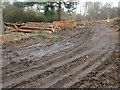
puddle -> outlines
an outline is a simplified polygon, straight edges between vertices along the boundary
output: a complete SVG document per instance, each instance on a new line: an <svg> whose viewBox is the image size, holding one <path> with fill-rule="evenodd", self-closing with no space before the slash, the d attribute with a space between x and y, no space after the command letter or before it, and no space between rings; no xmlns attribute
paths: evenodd
<svg viewBox="0 0 120 90"><path fill-rule="evenodd" d="M41 57L47 55L45 56L50 56L51 54L59 52L63 50L71 47L75 45L76 44L72 44L68 42L69 43L67 43L64 45L62 45L58 43L56 43L50 47L43 50L43 49L38 50L37 52L33 52L28 55L32 55L36 57L37 55L37 57Z"/></svg>
<svg viewBox="0 0 120 90"><path fill-rule="evenodd" d="M46 51L45 51L41 49L37 52L34 52L29 55L37 56L41 57L45 55Z"/></svg>

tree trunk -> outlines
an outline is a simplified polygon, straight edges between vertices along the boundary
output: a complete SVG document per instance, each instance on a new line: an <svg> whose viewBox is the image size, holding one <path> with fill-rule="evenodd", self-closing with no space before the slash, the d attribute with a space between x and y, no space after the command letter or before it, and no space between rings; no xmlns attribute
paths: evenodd
<svg viewBox="0 0 120 90"><path fill-rule="evenodd" d="M2 0L0 2L0 50L1 48L0 53L0 67L2 67L2 37L1 37L3 29L2 20ZM0 81L2 81L2 70L0 70ZM2 89L2 84L0 82L0 89Z"/></svg>
<svg viewBox="0 0 120 90"><path fill-rule="evenodd" d="M2 8L2 1L0 1L0 22L1 20L0 25L0 30L1 28L0 33L4 33L3 23L3 19Z"/></svg>
<svg viewBox="0 0 120 90"><path fill-rule="evenodd" d="M59 1L59 21L61 21L61 1Z"/></svg>
<svg viewBox="0 0 120 90"><path fill-rule="evenodd" d="M118 17L120 17L120 0L118 3Z"/></svg>

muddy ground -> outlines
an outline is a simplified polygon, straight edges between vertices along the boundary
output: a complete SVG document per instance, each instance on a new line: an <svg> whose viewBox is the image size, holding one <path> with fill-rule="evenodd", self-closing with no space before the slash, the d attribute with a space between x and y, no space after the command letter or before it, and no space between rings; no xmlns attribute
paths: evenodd
<svg viewBox="0 0 120 90"><path fill-rule="evenodd" d="M41 39L37 40L34 40L30 38L19 40L20 41L7 42L3 44L3 75L3 79L2 84L3 82L3 88L57 88L118 88L118 57L118 38L113 29L109 28L104 24L100 23L96 23L88 25L83 29L78 28L76 29L68 29L62 30L59 32L52 34L57 36L60 38L50 39L47 38L45 39L39 35L37 36Z"/></svg>

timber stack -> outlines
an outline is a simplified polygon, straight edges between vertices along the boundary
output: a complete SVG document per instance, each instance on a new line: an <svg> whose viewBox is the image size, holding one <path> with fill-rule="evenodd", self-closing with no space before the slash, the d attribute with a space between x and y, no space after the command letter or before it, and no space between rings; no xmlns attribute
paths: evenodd
<svg viewBox="0 0 120 90"><path fill-rule="evenodd" d="M73 20L74 21L55 21L52 23L46 23L40 22L42 23L37 22L33 22L21 23L5 23L5 27L4 25L5 31L14 32L23 32L27 33L38 32L44 32L48 33L57 32L61 30L62 29L70 28L74 28L78 25L83 25L81 24L85 25L82 23L78 23Z"/></svg>

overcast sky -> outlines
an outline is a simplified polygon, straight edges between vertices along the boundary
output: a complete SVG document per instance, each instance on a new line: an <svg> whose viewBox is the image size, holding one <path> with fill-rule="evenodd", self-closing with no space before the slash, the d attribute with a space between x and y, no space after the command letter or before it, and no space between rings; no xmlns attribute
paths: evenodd
<svg viewBox="0 0 120 90"><path fill-rule="evenodd" d="M118 6L118 3L120 0L79 0L80 3L77 7L77 8L76 12L79 13L80 13L80 9L82 13L83 11L83 10L79 8L83 8L84 4L86 3L84 2L91 1L93 2L98 1L103 3L103 5L109 2L112 2L113 4L113 6Z"/></svg>

